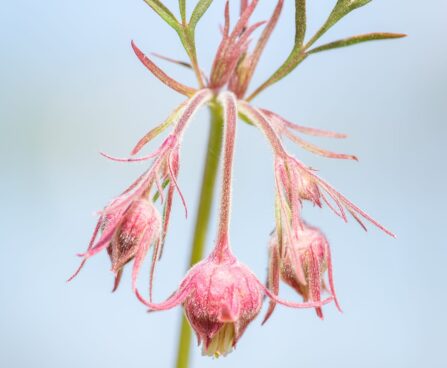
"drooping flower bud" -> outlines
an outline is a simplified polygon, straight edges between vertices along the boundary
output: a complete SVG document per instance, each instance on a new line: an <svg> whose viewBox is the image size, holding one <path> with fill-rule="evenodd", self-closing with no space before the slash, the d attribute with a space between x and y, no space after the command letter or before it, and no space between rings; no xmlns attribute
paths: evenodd
<svg viewBox="0 0 447 368"><path fill-rule="evenodd" d="M295 303L282 300L272 293L262 284L248 267L238 261L232 254L227 244L217 246L211 255L191 268L175 293L164 302L158 304L146 301L136 289L136 294L139 300L154 311L168 310L182 303L186 316L197 336L199 344L201 343L203 355L216 357L224 356L232 351L250 322L256 317L261 308L264 295L268 296L272 301L294 308L316 308L332 301L332 297L317 302Z"/></svg>
<svg viewBox="0 0 447 368"><path fill-rule="evenodd" d="M88 258L96 254L106 248L112 264L112 270L115 274L115 281L113 291L115 291L119 285L123 268L129 261L134 260L132 275L132 288L136 289L136 281L139 271L144 260L151 245L155 245L154 254L158 255L161 236L161 230L162 222L159 213L150 200L146 198L141 197L132 201L124 211L119 208L114 209L113 202L103 212L98 222L87 250L82 256L84 258L77 270L68 281L72 280L81 270ZM99 232L102 233L96 243L95 242Z"/></svg>
<svg viewBox="0 0 447 368"><path fill-rule="evenodd" d="M196 333L199 342L203 344L203 355L214 356L226 355L232 350L250 322L256 317L260 310L262 304L263 290L254 274L245 266L234 259L221 263L217 263L212 260L208 260L200 264L200 269L197 273L193 282L192 292L184 301L185 313L192 327Z"/></svg>
<svg viewBox="0 0 447 368"><path fill-rule="evenodd" d="M321 195L318 186L315 182L312 177L302 172L298 177L297 184L298 193L300 200L307 200L315 204L321 208L321 203L320 199Z"/></svg>
<svg viewBox="0 0 447 368"><path fill-rule="evenodd" d="M273 239L270 245L270 265L279 264L274 272L279 272L281 279L303 297L304 301L316 302L320 301L322 292L326 290L333 296L337 307L340 309L336 297L333 283L331 255L328 241L322 232L318 229L308 225L303 221L296 238L284 245L284 250L280 252L277 248L279 243ZM322 318L323 316L321 307L317 307L316 310L318 316ZM324 277L327 270L328 274L329 287L327 287Z"/></svg>
<svg viewBox="0 0 447 368"><path fill-rule="evenodd" d="M159 213L151 202L146 199L139 199L132 203L119 224L116 229L113 237L108 248L108 252L112 263L112 271L118 276L115 285L115 290L118 285L120 275L124 266L134 258L136 263L139 266L147 253L150 245L159 239L161 228L161 219Z"/></svg>

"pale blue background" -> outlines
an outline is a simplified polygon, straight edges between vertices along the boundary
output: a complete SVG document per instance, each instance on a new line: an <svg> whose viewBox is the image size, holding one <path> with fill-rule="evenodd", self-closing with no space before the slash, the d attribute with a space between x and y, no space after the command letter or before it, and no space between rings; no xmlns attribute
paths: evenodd
<svg viewBox="0 0 447 368"><path fill-rule="evenodd" d="M97 154L101 150L124 156L141 135L170 112L183 98L159 83L140 64L128 45L133 38L142 49L183 58L174 32L161 22L142 1L22 1L3 2L0 11L0 150L1 170L0 193L0 366L5 368L28 367L173 367L180 308L149 316L131 293L127 276L117 294L111 294L112 279L106 254L94 258L74 282L67 285L64 281L79 263L74 253L84 250L94 225L94 213L144 169L145 164L125 165L108 162ZM322 54L308 59L297 71L258 98L255 104L270 108L296 122L349 133L348 141L313 140L326 147L359 155L360 163L341 162L315 157L297 148L290 148L305 162L320 169L321 175L399 234L396 241L372 228L366 235L354 222L346 225L326 210L305 209L308 220L324 229L332 245L336 286L345 314L339 314L332 305L326 308L326 320L322 323L312 312L278 308L270 322L261 329L259 317L248 329L236 352L225 359L214 360L200 357L200 349L194 349L193 367L403 367L445 367L446 316L445 264L446 260L446 170L447 2L441 1L378 0L348 17L323 38L327 41L361 32L388 31L409 33L408 39L373 43ZM262 136L253 128L240 123L236 157L232 234L234 251L264 280L267 262L266 243L273 224L273 189L271 153ZM181 208L176 206L165 255L157 274L156 297L159 301L174 290L185 270L194 216L185 221ZM207 127L207 112L200 113L185 138L180 182L194 215ZM285 57L293 39L293 1L288 1L279 27L262 61L254 84L261 82ZM206 71L209 67L216 43L223 2L217 0L199 29L199 56ZM310 30L316 30L334 1L315 1L309 6ZM184 81L193 82L188 71L160 62L167 71ZM274 2L264 0L255 17L265 20ZM297 298L290 290L282 288L285 298ZM176 9L176 0L164 2Z"/></svg>

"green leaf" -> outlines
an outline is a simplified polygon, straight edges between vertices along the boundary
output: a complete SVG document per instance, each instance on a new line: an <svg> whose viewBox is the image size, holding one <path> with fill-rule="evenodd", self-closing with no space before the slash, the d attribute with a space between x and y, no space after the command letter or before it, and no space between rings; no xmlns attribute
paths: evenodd
<svg viewBox="0 0 447 368"><path fill-rule="evenodd" d="M294 48L301 48L303 44L305 36L306 30L306 0L295 0L295 43Z"/></svg>
<svg viewBox="0 0 447 368"><path fill-rule="evenodd" d="M194 9L189 23L189 26L193 32L198 22L204 14L206 12L213 1L214 0L200 0Z"/></svg>
<svg viewBox="0 0 447 368"><path fill-rule="evenodd" d="M312 54L317 53L323 51L354 45L359 43L377 40L393 39L397 38L401 38L406 36L405 34L389 33L370 33L368 34L364 34L351 37L334 41L315 48L307 52L307 54Z"/></svg>
<svg viewBox="0 0 447 368"><path fill-rule="evenodd" d="M179 6L181 18L183 24L186 23L186 0L179 0Z"/></svg>
<svg viewBox="0 0 447 368"><path fill-rule="evenodd" d="M354 10L367 4L373 0L338 0L325 25L328 29L331 27L342 18L349 13Z"/></svg>
<svg viewBox="0 0 447 368"><path fill-rule="evenodd" d="M306 31L306 0L295 0L295 36L294 45L292 50L287 58L271 77L253 92L247 99L249 101L252 99L263 90L283 78L296 68L298 64L302 62L306 56L302 49Z"/></svg>
<svg viewBox="0 0 447 368"><path fill-rule="evenodd" d="M172 13L161 1L157 0L144 0L157 14L173 28L178 31L180 25L176 18Z"/></svg>
<svg viewBox="0 0 447 368"><path fill-rule="evenodd" d="M317 32L307 44L305 49L307 49L312 45L325 33L335 24L342 18L352 11L367 4L373 0L338 0L332 11L324 24Z"/></svg>

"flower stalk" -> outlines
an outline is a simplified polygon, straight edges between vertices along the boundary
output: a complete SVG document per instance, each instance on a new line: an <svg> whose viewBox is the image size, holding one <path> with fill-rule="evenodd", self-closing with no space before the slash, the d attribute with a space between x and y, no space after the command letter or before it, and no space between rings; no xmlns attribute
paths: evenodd
<svg viewBox="0 0 447 368"><path fill-rule="evenodd" d="M196 218L194 233L192 243L188 269L197 263L203 258L207 237L207 233L215 191L215 186L219 164L221 154L223 137L223 123L221 107L216 104L210 107L210 122L208 142L207 146L198 208ZM189 366L192 334L190 324L183 313L181 324L178 344L176 366L178 368L186 368Z"/></svg>

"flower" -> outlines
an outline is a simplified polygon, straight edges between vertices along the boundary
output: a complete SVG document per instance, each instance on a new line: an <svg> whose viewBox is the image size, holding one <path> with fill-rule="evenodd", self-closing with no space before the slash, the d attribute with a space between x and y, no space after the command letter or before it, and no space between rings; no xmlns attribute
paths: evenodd
<svg viewBox="0 0 447 368"><path fill-rule="evenodd" d="M148 247L152 244L156 244L159 240L161 228L161 217L150 200L146 199L140 199L133 202L129 207L126 214L122 218L121 222L117 226L109 246L107 248L112 264L112 271L117 275L114 290L118 287L119 280L124 266L134 258L134 267L133 278L135 281L142 262L148 251ZM107 223L103 229L107 230Z"/></svg>
<svg viewBox="0 0 447 368"><path fill-rule="evenodd" d="M112 271L116 273L114 291L119 283L123 266L135 255L135 260L132 275L132 289L136 291L136 283L139 270L150 245L154 244L151 270L150 289L152 291L152 281L155 265L160 256L168 227L174 192L177 189L187 212L186 204L177 184L177 178L179 170L179 148L184 130L199 107L209 101L212 94L207 88L196 93L186 102L180 105L170 117L169 124L176 123L174 131L168 136L154 153L140 158L116 158L102 153L102 155L114 161L123 162L138 162L154 158L152 165L120 195L112 201L101 212L93 235L86 252L79 255L84 258L79 267L68 281L76 277L88 259L106 248L112 261ZM132 152L137 153L154 135L156 129L162 130L167 127L163 125L152 130L139 141ZM159 198L164 203L163 222L152 203L154 198ZM101 229L103 233L96 242L97 235ZM167 199L163 194L167 186Z"/></svg>
<svg viewBox="0 0 447 368"><path fill-rule="evenodd" d="M264 295L268 296L273 301L293 308L318 308L334 299L330 297L322 301L303 303L295 303L282 300L271 293L257 278L248 267L243 264L232 254L228 244L225 240L216 243L214 250L208 257L191 268L174 294L164 302L157 304L145 300L137 290L137 295L140 301L154 311L168 310L182 303L186 316L197 336L198 344L202 343L202 351L203 355L218 357L229 353L235 347L248 325L258 314L261 308Z"/></svg>
<svg viewBox="0 0 447 368"><path fill-rule="evenodd" d="M154 245L156 249L155 253L158 253L161 237L161 219L159 214L152 202L145 198L141 197L130 202L126 208L115 208L111 205L104 210L98 222L94 233L86 253L79 255L84 258L76 272L70 277L69 281L73 279L80 271L88 259L102 250L106 248L112 263L112 270L115 274L114 292L119 285L124 266L132 260L134 260L132 275L132 288L136 289L136 280L143 261L151 245ZM102 233L95 245L97 235L101 229Z"/></svg>
<svg viewBox="0 0 447 368"><path fill-rule="evenodd" d="M248 325L258 314L262 305L263 288L250 270L235 259L231 259L224 263L217 263L211 259L206 261L201 265L194 282L191 294L185 299L184 304L185 313L192 327L196 333L199 343L203 340L203 354L210 356L225 355L234 348Z"/></svg>
<svg viewBox="0 0 447 368"><path fill-rule="evenodd" d="M212 258L207 259L190 272L194 275L190 285L191 292L185 298L183 303L186 315L192 327L197 334L198 342L203 342L203 355L214 356L225 355L231 351L236 345L249 323L258 315L262 305L263 289L261 284L250 270L233 257L228 257L228 260L218 261Z"/></svg>
<svg viewBox="0 0 447 368"><path fill-rule="evenodd" d="M272 236L269 248L269 287L277 294L279 290L279 277L299 294L302 296L304 301L320 301L322 291L328 291L333 297L337 308L341 311L336 295L334 286L333 277L331 254L328 241L324 235L318 228L310 226L303 221L297 235L293 242L289 242L280 246L278 237L276 231ZM275 302L271 300L264 322L268 320L275 307ZM316 312L319 317L323 318L322 308L317 307ZM329 288L324 279L324 275L327 271L328 275Z"/></svg>

